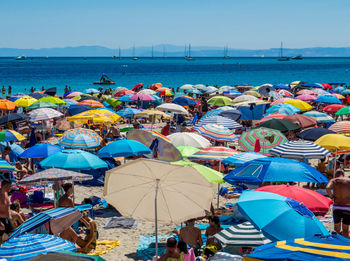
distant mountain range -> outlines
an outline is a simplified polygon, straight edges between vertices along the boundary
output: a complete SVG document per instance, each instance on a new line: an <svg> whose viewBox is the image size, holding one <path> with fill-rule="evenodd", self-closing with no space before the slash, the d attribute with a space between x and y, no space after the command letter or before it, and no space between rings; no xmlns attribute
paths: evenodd
<svg viewBox="0 0 350 261"><path fill-rule="evenodd" d="M79 46L75 47L52 48L30 49L0 48L0 57L14 57L22 55L33 57L47 56L52 57L94 57L115 56L119 56L119 49L113 49L100 46ZM305 57L350 57L350 47L316 47L312 48L291 49L285 48L283 51L284 56L291 56L302 55ZM228 49L228 56L235 57L258 57L262 56L269 57L277 57L279 54L279 48L273 48L269 49L252 50L244 49ZM168 57L183 57L185 54L185 46L165 45L157 45L153 47L153 53L154 57L163 57L164 55ZM224 47L191 46L191 55L194 57L220 57L224 56ZM150 57L152 54L152 47L135 47L135 56L142 57ZM128 48L126 49L121 49L121 57L129 57L133 56L133 48Z"/></svg>

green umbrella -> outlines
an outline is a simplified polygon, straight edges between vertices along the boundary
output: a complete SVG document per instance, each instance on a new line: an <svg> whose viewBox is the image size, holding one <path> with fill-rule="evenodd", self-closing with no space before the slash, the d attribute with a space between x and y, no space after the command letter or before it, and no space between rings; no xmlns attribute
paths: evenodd
<svg viewBox="0 0 350 261"><path fill-rule="evenodd" d="M344 107L339 110L334 114L336 115L345 115L350 114L350 106L346 106L348 107Z"/></svg>
<svg viewBox="0 0 350 261"><path fill-rule="evenodd" d="M202 176L206 178L209 182L214 183L225 183L225 181L223 179L223 174L213 169L207 167L200 164L185 160L179 160L181 161L177 161L170 163L173 164L187 166L191 166L197 170Z"/></svg>
<svg viewBox="0 0 350 261"><path fill-rule="evenodd" d="M293 131L299 130L300 128L298 125L286 120L280 119L271 119L260 124L259 127L263 127L273 129L278 130L282 132Z"/></svg>
<svg viewBox="0 0 350 261"><path fill-rule="evenodd" d="M215 106L224 106L233 105L233 101L229 97L221 96L215 96L211 98L210 98L207 103Z"/></svg>
<svg viewBox="0 0 350 261"><path fill-rule="evenodd" d="M105 100L107 101L106 102L112 106L115 107L120 104L123 103L114 98L109 98Z"/></svg>
<svg viewBox="0 0 350 261"><path fill-rule="evenodd" d="M89 94L83 94L81 95L75 96L70 99L72 99L77 101L85 97L93 97Z"/></svg>
<svg viewBox="0 0 350 261"><path fill-rule="evenodd" d="M37 261L45 261L54 260L67 261L71 260L82 261L106 261L102 257L93 255L90 255L68 251L62 251L58 252L51 252L44 255L39 255L30 260Z"/></svg>
<svg viewBox="0 0 350 261"><path fill-rule="evenodd" d="M186 158L190 156L199 151L200 151L200 149L190 146L176 146L176 147L180 152L183 157Z"/></svg>
<svg viewBox="0 0 350 261"><path fill-rule="evenodd" d="M48 102L58 105L66 105L66 102L56 97L48 96L47 97L43 97L38 100L37 102Z"/></svg>
<svg viewBox="0 0 350 261"><path fill-rule="evenodd" d="M36 102L26 108L27 110L31 110L41 108L54 108L59 106L55 104L50 102L46 102L38 101L40 102Z"/></svg>

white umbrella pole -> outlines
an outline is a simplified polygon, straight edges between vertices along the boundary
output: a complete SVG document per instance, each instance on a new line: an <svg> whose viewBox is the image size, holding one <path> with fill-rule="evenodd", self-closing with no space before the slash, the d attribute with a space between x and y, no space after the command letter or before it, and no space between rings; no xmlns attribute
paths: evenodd
<svg viewBox="0 0 350 261"><path fill-rule="evenodd" d="M156 251L155 255L156 257L156 261L158 260L158 234L157 225L158 227L157 218L157 199L158 191L159 179L156 180L155 198L155 241Z"/></svg>

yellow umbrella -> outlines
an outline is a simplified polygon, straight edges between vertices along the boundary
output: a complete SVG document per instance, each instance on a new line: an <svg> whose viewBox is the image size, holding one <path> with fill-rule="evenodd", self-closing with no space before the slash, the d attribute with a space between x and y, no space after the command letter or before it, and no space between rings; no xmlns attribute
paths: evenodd
<svg viewBox="0 0 350 261"><path fill-rule="evenodd" d="M17 106L26 108L27 107L31 105L37 101L38 100L34 98L29 96L24 96L19 99L18 99L14 102Z"/></svg>
<svg viewBox="0 0 350 261"><path fill-rule="evenodd" d="M312 109L313 107L309 104L303 101L296 99L290 99L285 101L282 103L286 103L292 105L296 107L302 111L308 111Z"/></svg>
<svg viewBox="0 0 350 261"><path fill-rule="evenodd" d="M325 135L316 140L315 143L316 144L328 150L336 151L339 150L350 150L350 138L343 135L337 134L329 134Z"/></svg>
<svg viewBox="0 0 350 261"><path fill-rule="evenodd" d="M289 84L295 86L300 84L302 82L300 81L294 81Z"/></svg>
<svg viewBox="0 0 350 261"><path fill-rule="evenodd" d="M123 118L118 115L106 109L97 109L95 110L91 110L83 112L68 118L68 121L73 121L78 122L82 124L87 124L104 125L113 124L121 120Z"/></svg>

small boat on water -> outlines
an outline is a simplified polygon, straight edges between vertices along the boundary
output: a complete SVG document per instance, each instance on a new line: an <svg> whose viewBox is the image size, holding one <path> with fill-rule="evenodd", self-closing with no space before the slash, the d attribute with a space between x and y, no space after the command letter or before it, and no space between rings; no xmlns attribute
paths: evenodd
<svg viewBox="0 0 350 261"><path fill-rule="evenodd" d="M184 59L188 61L192 61L196 59L195 58L191 56L191 44L189 44L188 52L188 56L186 53L186 45L185 48L185 55Z"/></svg>
<svg viewBox="0 0 350 261"><path fill-rule="evenodd" d="M228 46L224 46L224 54L223 58L226 59L230 59L231 58L228 54Z"/></svg>
<svg viewBox="0 0 350 261"><path fill-rule="evenodd" d="M21 56L19 56L14 59L18 60L27 60L28 57L23 55Z"/></svg>
<svg viewBox="0 0 350 261"><path fill-rule="evenodd" d="M283 56L283 43L281 42L280 52L279 56L278 61L290 61L290 57L287 57Z"/></svg>
<svg viewBox="0 0 350 261"><path fill-rule="evenodd" d="M303 56L302 55L298 55L293 57L290 59L297 60L303 60Z"/></svg>
<svg viewBox="0 0 350 261"><path fill-rule="evenodd" d="M96 81L92 83L94 84L105 85L113 85L117 82L111 80L107 75L103 74L102 73L102 77L101 75L100 81Z"/></svg>

